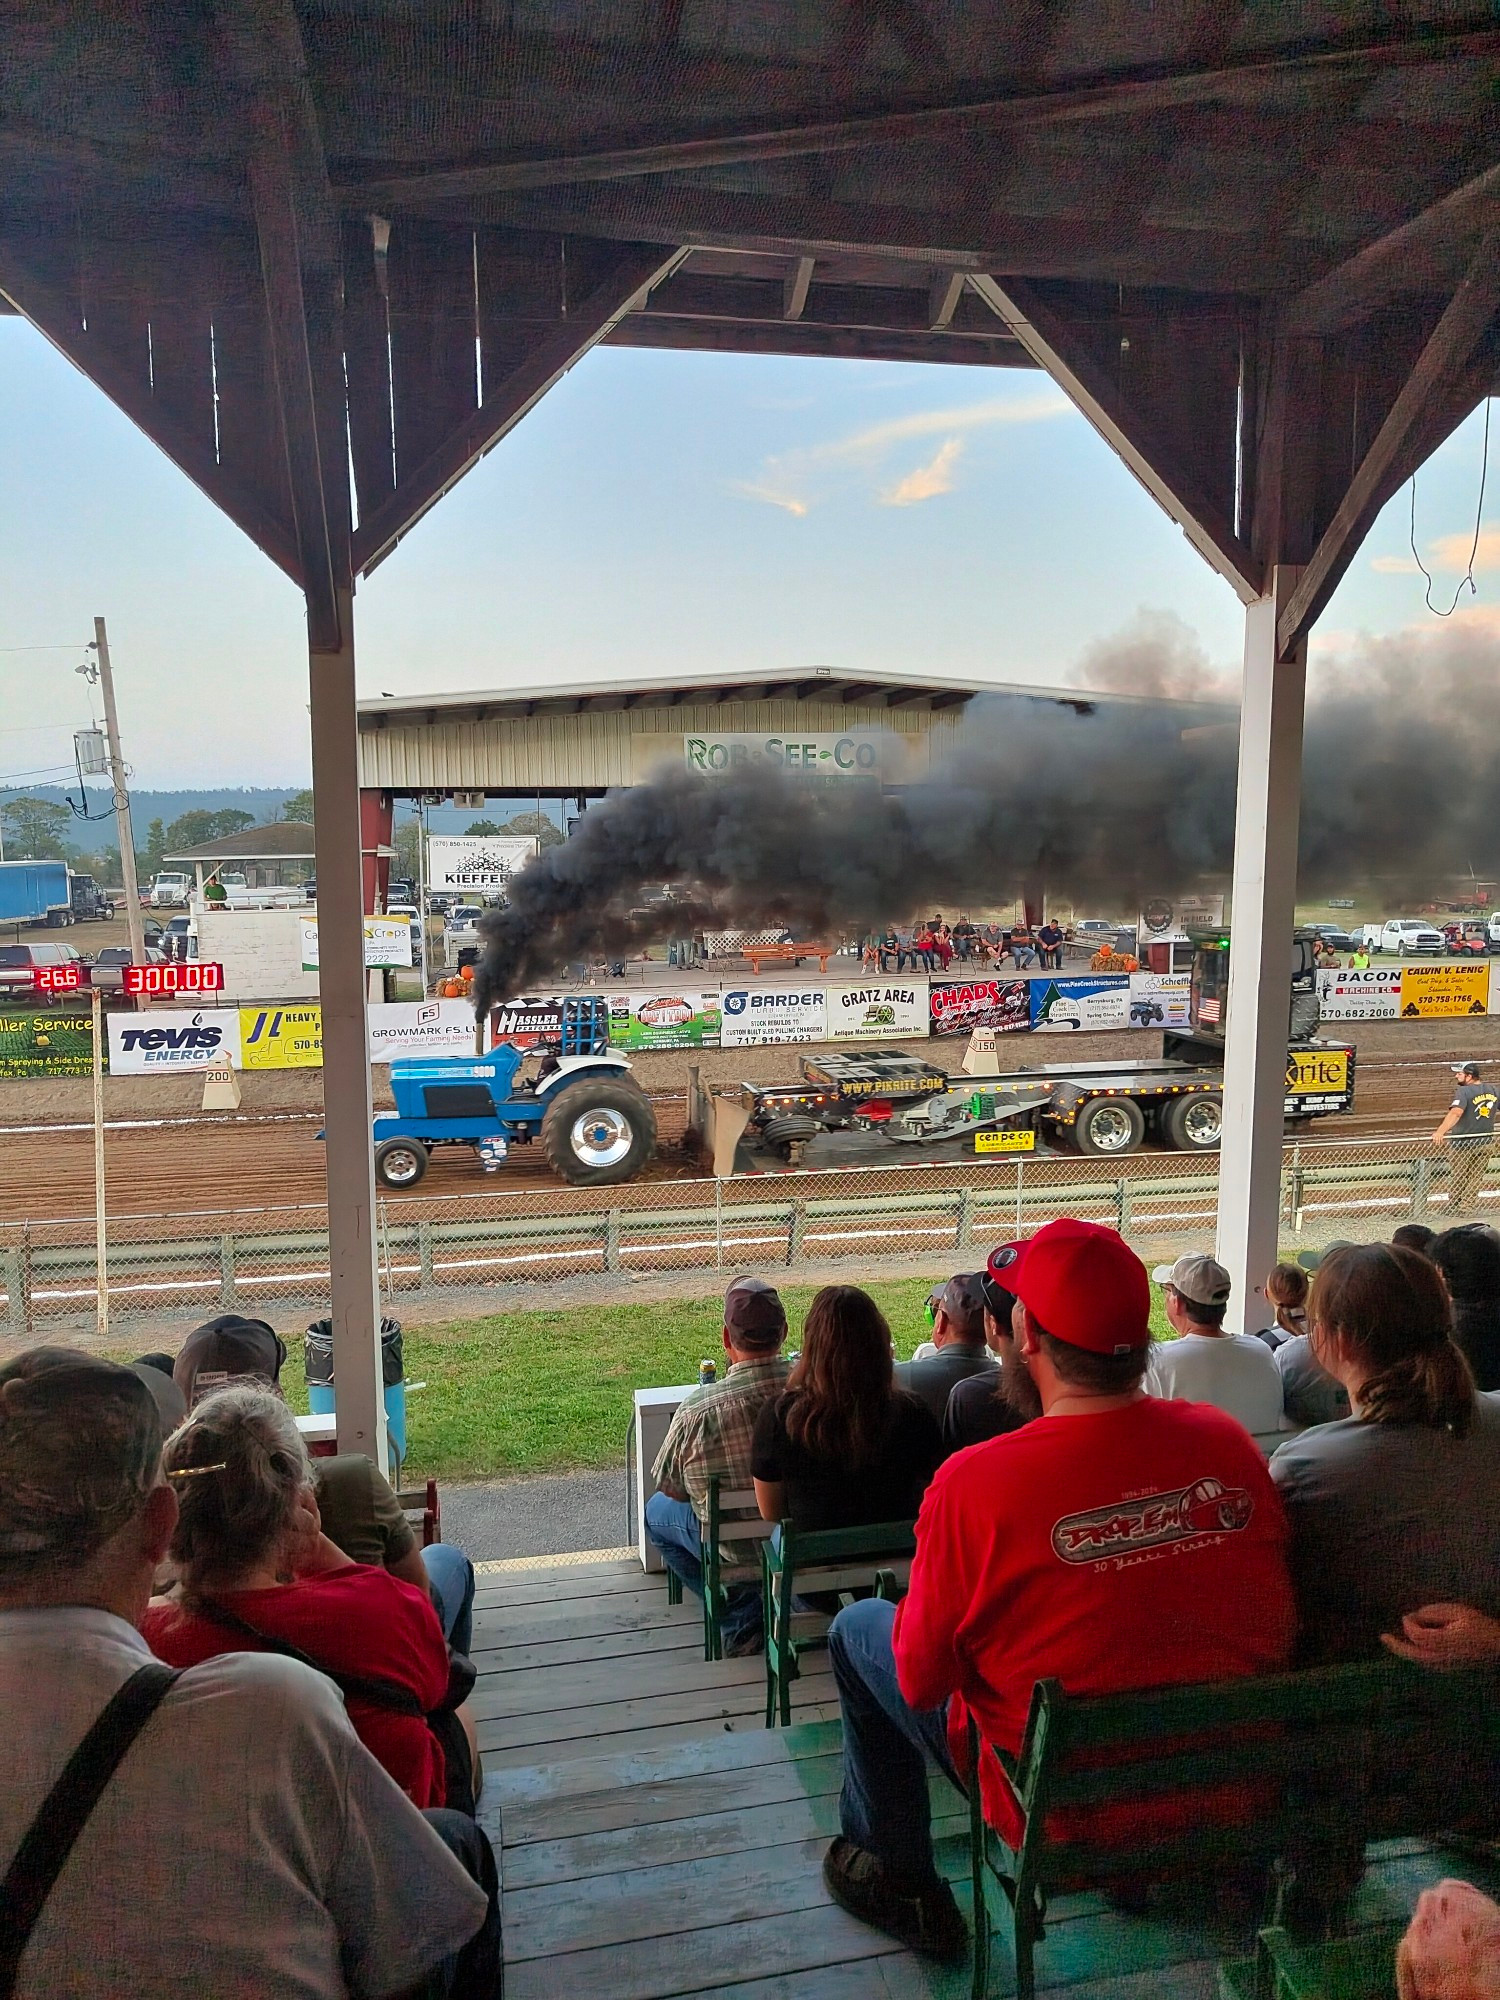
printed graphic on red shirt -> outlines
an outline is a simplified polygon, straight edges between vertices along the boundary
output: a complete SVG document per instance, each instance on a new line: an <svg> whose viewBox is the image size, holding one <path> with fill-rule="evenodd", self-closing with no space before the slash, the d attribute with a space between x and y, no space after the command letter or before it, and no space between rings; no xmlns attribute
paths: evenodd
<svg viewBox="0 0 1500 2000"><path fill-rule="evenodd" d="M1247 1528L1255 1510L1251 1494L1243 1487L1228 1487L1215 1477L1204 1477L1176 1490L1145 1495L1112 1505L1064 1516L1052 1526L1052 1549L1065 1563L1086 1564L1124 1552L1146 1551L1174 1544L1202 1541Z"/></svg>

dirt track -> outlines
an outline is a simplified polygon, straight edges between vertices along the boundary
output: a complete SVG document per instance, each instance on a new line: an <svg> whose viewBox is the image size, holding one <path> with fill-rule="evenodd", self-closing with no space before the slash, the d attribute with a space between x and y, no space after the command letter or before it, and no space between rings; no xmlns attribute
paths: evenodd
<svg viewBox="0 0 1500 2000"><path fill-rule="evenodd" d="M198 1084L150 1080L156 1092L172 1091L171 1103L135 1104L125 1078L111 1081L105 1162L111 1214L169 1214L323 1202L324 1171L315 1077L295 1074L252 1081L283 1086L249 1095L239 1115L212 1119L195 1112ZM1357 1027L1350 1035L1360 1051L1356 1111L1346 1118L1317 1121L1309 1135L1319 1139L1413 1138L1431 1130L1448 1098L1446 1062L1459 1053L1500 1060L1499 1017L1475 1023L1376 1024ZM85 1085L25 1086L30 1101L22 1108L7 1088L0 1101L0 1220L19 1222L92 1216L93 1156ZM655 1097L663 1148L648 1178L686 1178L699 1171L680 1151L687 1065L698 1061L706 1082L723 1085L747 1076L766 1081L790 1073L795 1051L774 1048L637 1057L636 1071ZM486 1175L468 1151L438 1152L420 1190L421 1197L543 1189L556 1185L537 1151L518 1147L498 1175ZM1141 1035L1090 1036L1080 1059L1104 1059L1141 1053ZM1008 1042L1019 1062L1064 1060L1058 1039L1026 1036ZM956 1068L962 1044L943 1049L949 1066ZM56 1093L49 1107L36 1101L44 1087Z"/></svg>

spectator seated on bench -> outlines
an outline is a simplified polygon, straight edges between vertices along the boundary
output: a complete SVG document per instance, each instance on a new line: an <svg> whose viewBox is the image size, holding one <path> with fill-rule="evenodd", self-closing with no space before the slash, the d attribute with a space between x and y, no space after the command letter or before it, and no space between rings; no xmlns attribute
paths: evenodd
<svg viewBox="0 0 1500 2000"><path fill-rule="evenodd" d="M1313 1357L1336 1378L1350 1398L1354 1414L1286 1441L1270 1462L1291 1529L1291 1557L1302 1622L1301 1657L1317 1660L1369 1657L1378 1652L1384 1634L1399 1634L1403 1619L1431 1601L1470 1606L1492 1619L1500 1615L1500 1403L1476 1392L1470 1366L1451 1338L1452 1308L1438 1268L1415 1252L1380 1243L1337 1250L1321 1260L1308 1301Z"/></svg>
<svg viewBox="0 0 1500 2000"><path fill-rule="evenodd" d="M677 1408L651 1474L656 1487L645 1505L646 1530L673 1576L699 1596L703 1596L702 1529L708 1518L709 1478L717 1476L723 1491L745 1492L750 1488L752 1440L761 1410L786 1387L790 1366L782 1351L787 1329L785 1310L774 1287L747 1274L733 1280L725 1293L723 1343L730 1364L723 1380L699 1386ZM759 1651L763 1627L760 1585L747 1581L730 1585L722 1609L715 1607L724 1651L733 1657ZM754 1541L724 1545L723 1558L733 1569L755 1568L758 1554Z"/></svg>
<svg viewBox="0 0 1500 2000"><path fill-rule="evenodd" d="M32 1876L34 1919L6 1938L19 1955L16 2000L95 1992L112 2000L191 2000L252 1993L307 2000L395 1994L489 2000L498 1992L499 1930L494 1862L482 1829L452 1813L420 1814L358 1741L335 1688L306 1665L237 1648L177 1675L153 1660L138 1628L177 1515L176 1483L163 1479L161 1425L149 1390L131 1370L67 1349L34 1348L0 1368L0 1699L10 1723L0 1750L0 1848L8 1868L23 1844L51 1859ZM65 1771L84 1786L81 1815L68 1829L56 1788Z"/></svg>
<svg viewBox="0 0 1500 2000"><path fill-rule="evenodd" d="M984 1306L977 1273L952 1276L928 1301L932 1319L932 1340L911 1361L895 1364L895 1383L922 1399L941 1427L954 1385L972 1376L994 1377L996 1364L985 1343Z"/></svg>
<svg viewBox="0 0 1500 2000"><path fill-rule="evenodd" d="M945 1455L1014 1431L1041 1414L1041 1404L1034 1384L1021 1358L1018 1341L1022 1318L1018 1300L986 1270L977 1278L984 1307L985 1342L999 1366L989 1377L976 1375L958 1383L951 1392L942 1424Z"/></svg>
<svg viewBox="0 0 1500 2000"><path fill-rule="evenodd" d="M1146 1384L1149 1393L1164 1398L1211 1404L1237 1418L1269 1455L1284 1428L1282 1379L1272 1352L1257 1336L1227 1332L1224 1324L1231 1291L1230 1273L1215 1258L1191 1253L1153 1271L1153 1279L1163 1287L1165 1314L1177 1338L1154 1347Z"/></svg>
<svg viewBox="0 0 1500 2000"><path fill-rule="evenodd" d="M159 1658L179 1667L195 1666L228 1651L283 1651L318 1668L344 1688L351 1721L363 1742L418 1807L472 1804L473 1740L462 1729L447 1743L427 1719L442 1713L450 1694L450 1653L428 1594L375 1567L353 1563L322 1534L306 1449L286 1404L270 1389L249 1387L226 1390L201 1402L190 1421L168 1441L164 1464L180 1500L170 1549L180 1578L180 1595L147 1611L143 1631Z"/></svg>
<svg viewBox="0 0 1500 2000"><path fill-rule="evenodd" d="M985 1739L1012 1757L1020 1750L1035 1683L1058 1678L1074 1695L1232 1679L1271 1671L1289 1659L1295 1626L1283 1513L1261 1454L1239 1423L1209 1406L1149 1399L1142 1389L1150 1351L1150 1282L1144 1267L1114 1231L1065 1218L991 1255L990 1274L1023 1302L1021 1350L1044 1414L1013 1433L959 1453L938 1470L919 1514L909 1593L899 1608L876 1599L851 1606L834 1619L829 1647L843 1714L845 1767L838 1837L824 1859L825 1882L842 1907L921 1952L961 1958L968 1934L950 1890L937 1874L931 1845L926 1760L953 1774L965 1770L971 1713ZM1024 1830L992 1757L978 1773L985 1815L1012 1846ZM1217 1802L1188 1792L1173 1803L1181 1825L1201 1830Z"/></svg>

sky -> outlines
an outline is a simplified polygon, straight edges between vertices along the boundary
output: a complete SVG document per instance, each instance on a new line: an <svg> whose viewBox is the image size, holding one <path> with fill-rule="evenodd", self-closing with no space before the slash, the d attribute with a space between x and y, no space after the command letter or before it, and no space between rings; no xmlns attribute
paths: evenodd
<svg viewBox="0 0 1500 2000"><path fill-rule="evenodd" d="M356 640L360 694L477 690L715 671L771 675L820 664L848 674L903 672L1039 686L1097 678L1111 649L1143 633L1166 636L1180 657L1233 668L1243 642L1240 604L1056 388L1036 372L604 349L591 353L415 530L357 593ZM309 778L303 607L297 590L117 410L24 322L0 317L0 789L64 777L72 730L89 722L90 690L76 673L98 613L108 620L125 752L138 786L302 784ZM1314 634L1313 661L1411 627L1437 632L1410 549L1410 493L1404 489L1384 512ZM1415 538L1444 609L1462 580L1476 523L1485 423L1477 411L1418 477ZM1476 586L1457 616L1500 630L1500 476L1481 520Z"/></svg>

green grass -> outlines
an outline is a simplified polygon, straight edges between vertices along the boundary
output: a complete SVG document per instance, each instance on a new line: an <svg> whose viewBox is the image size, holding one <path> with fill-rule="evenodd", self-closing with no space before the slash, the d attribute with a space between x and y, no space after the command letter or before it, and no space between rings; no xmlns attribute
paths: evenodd
<svg viewBox="0 0 1500 2000"><path fill-rule="evenodd" d="M407 1329L404 1342L406 1379L428 1385L408 1395L408 1467L412 1475L478 1479L619 1466L623 1459L635 1388L694 1381L701 1359L712 1357L723 1368L721 1295L698 1299L510 1313ZM891 1323L898 1355L908 1357L929 1332L923 1307L933 1280L920 1277L868 1284ZM307 1408L299 1342L293 1344L282 1378L289 1400L298 1411ZM801 1285L782 1289L793 1329L793 1342L816 1288ZM1153 1288L1153 1334L1167 1337L1159 1290Z"/></svg>

